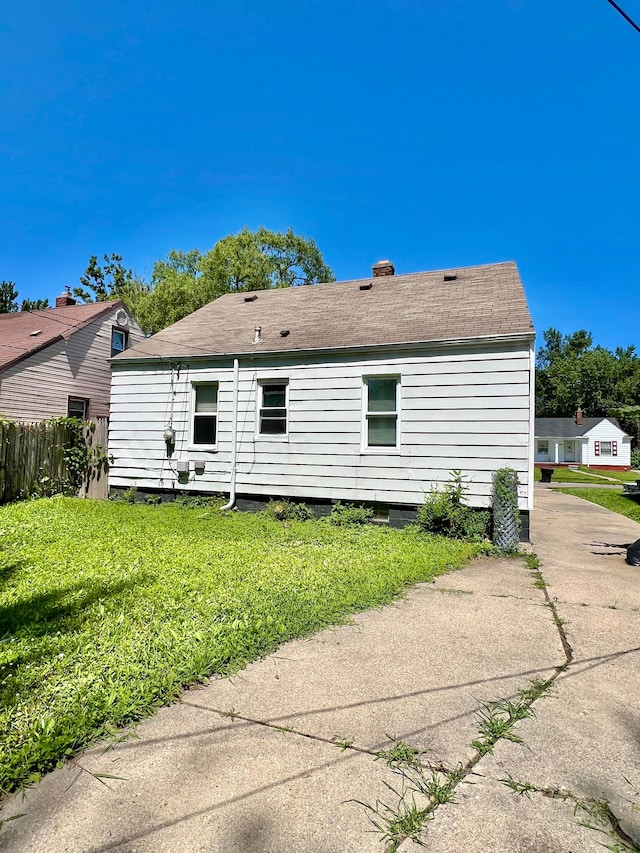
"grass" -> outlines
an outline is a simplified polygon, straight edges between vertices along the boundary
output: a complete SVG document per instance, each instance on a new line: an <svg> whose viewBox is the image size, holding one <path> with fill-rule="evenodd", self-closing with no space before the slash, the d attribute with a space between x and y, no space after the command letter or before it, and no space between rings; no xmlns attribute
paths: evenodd
<svg viewBox="0 0 640 853"><path fill-rule="evenodd" d="M640 503L630 498L623 496L621 492L607 489L590 489L586 488L574 489L560 489L561 492L585 499L640 523Z"/></svg>
<svg viewBox="0 0 640 853"><path fill-rule="evenodd" d="M388 603L407 586L461 566L478 551L475 545L430 537L413 530L398 531L372 526L338 528L318 521L281 523L264 515L224 514L214 508L193 509L175 505L148 506L54 498L0 507L0 791L9 792L31 781L96 738L115 736L116 731L177 697L182 687L217 673L232 673L287 640L348 619L348 614Z"/></svg>
<svg viewBox="0 0 640 853"><path fill-rule="evenodd" d="M640 476L636 471L598 471L581 466L578 470L567 468L566 467L555 469L552 478L552 482L598 483L602 485L607 485L607 480L602 478L608 478L611 480L621 482L635 482ZM536 482L541 482L541 474L539 468L534 468L534 478Z"/></svg>

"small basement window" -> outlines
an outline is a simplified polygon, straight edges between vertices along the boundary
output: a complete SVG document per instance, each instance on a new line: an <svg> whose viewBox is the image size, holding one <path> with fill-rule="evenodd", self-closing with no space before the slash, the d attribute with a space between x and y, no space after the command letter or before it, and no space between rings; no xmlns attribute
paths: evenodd
<svg viewBox="0 0 640 853"><path fill-rule="evenodd" d="M193 407L193 421L192 444L209 448L215 447L217 442L218 383L199 383L193 385L194 402Z"/></svg>
<svg viewBox="0 0 640 853"><path fill-rule="evenodd" d="M260 401L258 419L258 435L287 435L288 382L274 382L268 381L260 383Z"/></svg>

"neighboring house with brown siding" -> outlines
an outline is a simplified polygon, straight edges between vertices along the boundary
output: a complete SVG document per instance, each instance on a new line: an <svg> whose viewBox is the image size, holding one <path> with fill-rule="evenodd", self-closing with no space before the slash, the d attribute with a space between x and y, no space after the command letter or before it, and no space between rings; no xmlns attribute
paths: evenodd
<svg viewBox="0 0 640 853"><path fill-rule="evenodd" d="M516 264L508 263L396 276L392 263L380 262L365 279L223 296L112 360L113 369L109 447L115 458L109 479L112 489L131 487L158 492L228 493L239 507L258 505L272 496L304 500L323 508L338 500L372 503L378 517L397 525L410 518L432 487L442 487L459 468L468 480L468 501L475 507L491 506L493 472L508 465L519 477L519 506L526 520L533 500L533 429L534 331ZM166 440L176 439L167 453Z"/></svg>
<svg viewBox="0 0 640 853"><path fill-rule="evenodd" d="M144 334L121 301L113 301L78 305L71 296L65 294L56 299L56 308L0 315L0 418L23 422L36 422L54 417L75 416L92 419L109 417L110 375L109 358L145 338Z"/></svg>

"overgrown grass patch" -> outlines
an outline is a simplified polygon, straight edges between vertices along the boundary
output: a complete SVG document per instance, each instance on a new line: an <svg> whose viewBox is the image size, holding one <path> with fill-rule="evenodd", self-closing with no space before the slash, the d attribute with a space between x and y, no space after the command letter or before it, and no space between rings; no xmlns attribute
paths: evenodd
<svg viewBox="0 0 640 853"><path fill-rule="evenodd" d="M573 489L560 489L561 492L579 497L599 505L629 518L640 523L640 503L628 497L623 496L622 493L611 489L591 489L587 488Z"/></svg>
<svg viewBox="0 0 640 853"><path fill-rule="evenodd" d="M407 586L461 566L478 551L476 545L426 536L415 530L396 531L372 525L341 528L316 521L280 523L263 515L225 514L214 508L190 509L175 505L148 506L55 498L0 507L0 789L6 792L30 781L95 738L107 736L176 697L181 688L216 673L227 674L275 648L281 642L345 620L348 614L389 602Z"/></svg>

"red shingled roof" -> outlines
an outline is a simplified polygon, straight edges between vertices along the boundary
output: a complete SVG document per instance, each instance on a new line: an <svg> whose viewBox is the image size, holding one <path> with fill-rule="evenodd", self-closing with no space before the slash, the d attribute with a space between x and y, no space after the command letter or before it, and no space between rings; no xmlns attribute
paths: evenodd
<svg viewBox="0 0 640 853"><path fill-rule="evenodd" d="M45 309L28 312L19 312L0 315L0 372L57 341L67 339L76 332L85 327L99 317L123 303L119 300Z"/></svg>

